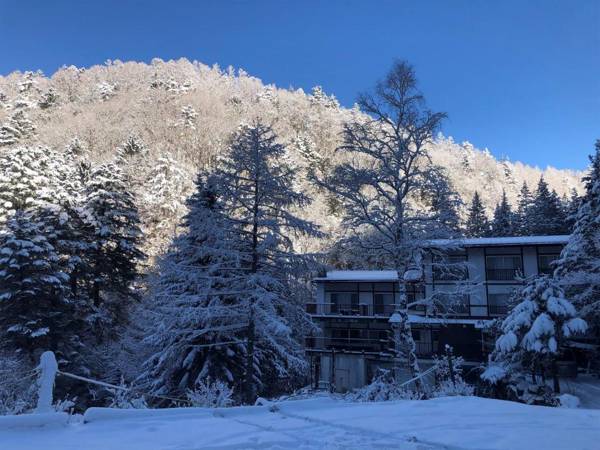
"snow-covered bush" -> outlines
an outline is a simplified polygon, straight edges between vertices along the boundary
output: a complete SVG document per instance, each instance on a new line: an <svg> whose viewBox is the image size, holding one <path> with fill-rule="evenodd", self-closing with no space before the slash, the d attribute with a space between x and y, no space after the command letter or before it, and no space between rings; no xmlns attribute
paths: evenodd
<svg viewBox="0 0 600 450"><path fill-rule="evenodd" d="M381 368L378 373L373 379L371 383L357 390L352 393L348 394L347 398L352 401L363 402L399 400L415 400L424 398L422 393L413 391L406 387L400 385L394 380L392 372Z"/></svg>
<svg viewBox="0 0 600 450"><path fill-rule="evenodd" d="M0 354L0 415L10 415L19 414L30 411L34 407L36 399L35 379L35 375L32 371L32 367L26 364L23 360L7 354Z"/></svg>
<svg viewBox="0 0 600 450"><path fill-rule="evenodd" d="M145 399L143 395L139 395L131 386L127 386L122 377L119 387L123 389L113 389L109 390L110 394L108 407L120 409L145 409L148 407Z"/></svg>
<svg viewBox="0 0 600 450"><path fill-rule="evenodd" d="M447 355L442 357L434 357L435 371L435 387L431 395L434 397L453 396L466 396L473 395L474 391L474 387L468 383L463 378L463 372L464 358L453 356L451 352L451 348L447 345ZM450 366L450 360L451 358L452 368Z"/></svg>
<svg viewBox="0 0 600 450"><path fill-rule="evenodd" d="M201 407L214 407L212 408L232 406L233 402L233 390L225 382L218 380L212 382L208 380L198 382L194 390L188 390L187 397L192 406Z"/></svg>

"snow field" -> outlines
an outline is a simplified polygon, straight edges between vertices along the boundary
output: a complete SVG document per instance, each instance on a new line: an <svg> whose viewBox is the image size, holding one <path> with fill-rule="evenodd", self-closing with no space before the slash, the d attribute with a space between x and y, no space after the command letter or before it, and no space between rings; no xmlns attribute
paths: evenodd
<svg viewBox="0 0 600 450"><path fill-rule="evenodd" d="M1 449L26 450L41 448L48 450L119 450L272 449L408 449L412 450L441 449L557 449L597 450L600 439L600 411L579 409L550 408L472 397L450 397L421 401L403 401L379 403L352 403L323 396L262 406L219 409L191 408L156 410L112 410L105 408L92 408L85 414L84 423L25 429L0 429Z"/></svg>

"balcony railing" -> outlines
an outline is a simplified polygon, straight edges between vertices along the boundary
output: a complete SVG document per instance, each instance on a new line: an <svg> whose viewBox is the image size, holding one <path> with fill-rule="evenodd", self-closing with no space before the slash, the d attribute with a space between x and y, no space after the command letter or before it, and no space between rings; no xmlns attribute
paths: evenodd
<svg viewBox="0 0 600 450"><path fill-rule="evenodd" d="M486 271L486 276L487 280L502 281L511 281L516 279L521 272L520 268L496 269L492 269L488 268Z"/></svg>
<svg viewBox="0 0 600 450"><path fill-rule="evenodd" d="M362 338L352 337L320 337L306 337L306 348L313 350L337 350L358 351L381 352L393 352L393 342L389 339Z"/></svg>
<svg viewBox="0 0 600 450"><path fill-rule="evenodd" d="M328 303L306 303L306 310L309 314L318 315L332 315L355 316L384 317L389 317L395 310L395 305L391 304L376 305L368 304L350 304Z"/></svg>

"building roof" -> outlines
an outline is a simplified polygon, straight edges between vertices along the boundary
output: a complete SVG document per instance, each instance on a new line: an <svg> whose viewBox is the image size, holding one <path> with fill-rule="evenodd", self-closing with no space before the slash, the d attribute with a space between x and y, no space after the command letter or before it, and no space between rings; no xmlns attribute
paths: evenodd
<svg viewBox="0 0 600 450"><path fill-rule="evenodd" d="M328 271L325 277L314 278L315 281L353 281L390 282L399 281L399 279L397 271L387 270L337 270L335 271Z"/></svg>
<svg viewBox="0 0 600 450"><path fill-rule="evenodd" d="M458 239L435 239L427 242L427 247L445 247L449 246L460 247L472 247L495 246L515 246L538 245L563 245L567 243L569 239L569 235L551 235L549 236L525 236L503 237L470 238Z"/></svg>

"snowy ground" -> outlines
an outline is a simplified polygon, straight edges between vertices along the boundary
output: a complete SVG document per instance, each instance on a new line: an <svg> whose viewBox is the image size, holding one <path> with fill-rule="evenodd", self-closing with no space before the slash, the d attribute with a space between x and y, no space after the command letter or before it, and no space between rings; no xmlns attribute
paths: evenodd
<svg viewBox="0 0 600 450"><path fill-rule="evenodd" d="M0 419L0 448L10 450L36 449L55 450L118 450L271 449L299 448L404 449L420 450L431 449L598 449L600 440L600 410L548 408L472 397L451 397L422 401L406 401L379 403L351 403L326 397L282 402L275 406L243 407L213 410L196 408L161 410L90 410L86 415L87 423L73 423L66 425L50 425L40 428L3 429Z"/></svg>

